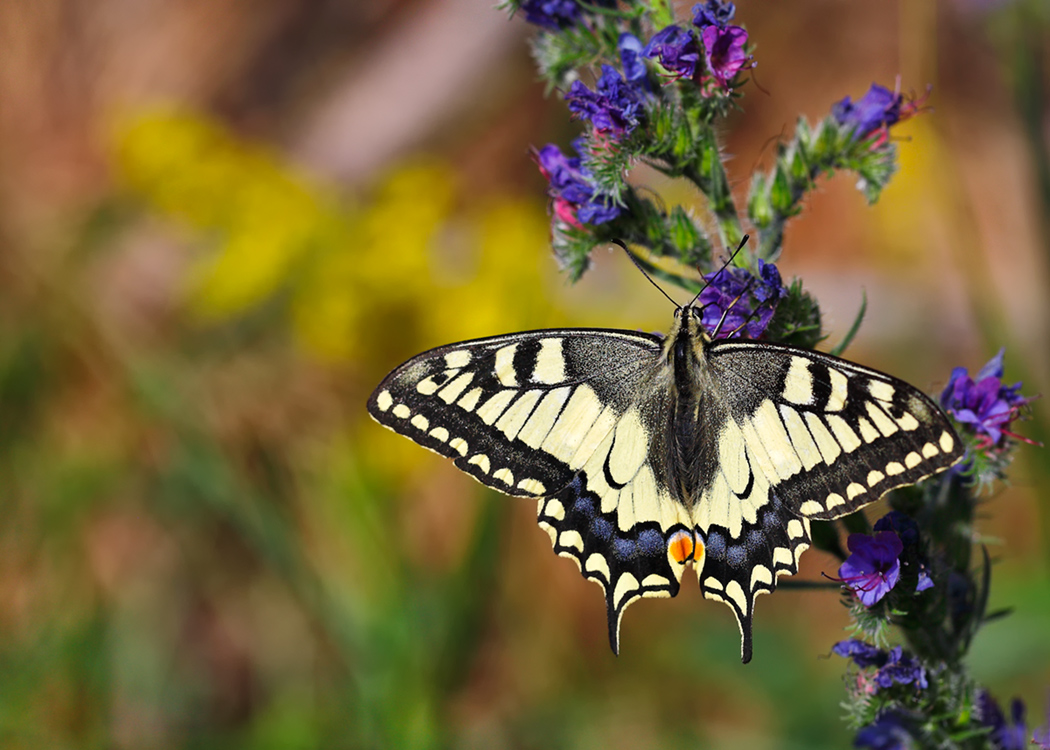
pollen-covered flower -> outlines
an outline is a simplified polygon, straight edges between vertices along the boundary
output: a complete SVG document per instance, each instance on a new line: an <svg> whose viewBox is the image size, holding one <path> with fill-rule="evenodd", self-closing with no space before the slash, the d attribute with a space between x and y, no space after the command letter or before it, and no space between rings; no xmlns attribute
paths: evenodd
<svg viewBox="0 0 1050 750"><path fill-rule="evenodd" d="M705 2L694 5L692 9L693 15L693 24L699 28L713 25L724 29L735 16L735 4L731 2L723 2L723 0L706 0Z"/></svg>
<svg viewBox="0 0 1050 750"><path fill-rule="evenodd" d="M787 294L776 266L760 259L758 276L740 267L725 268L704 277L708 284L698 298L703 311L702 321L705 328L714 339L745 337L754 339L760 337L767 327L780 300Z"/></svg>
<svg viewBox="0 0 1050 750"><path fill-rule="evenodd" d="M851 555L843 562L838 571L839 579L852 590L864 606L871 607L887 595L900 579L900 556L904 546L897 534L892 531L878 531L872 536L865 534L851 534L846 541Z"/></svg>
<svg viewBox="0 0 1050 750"><path fill-rule="evenodd" d="M864 727L858 731L854 741L854 748L872 748L872 750L907 750L913 746L912 737L900 715L892 711L888 711L879 715L875 723Z"/></svg>
<svg viewBox="0 0 1050 750"><path fill-rule="evenodd" d="M616 69L608 65L602 65L602 74L597 84L597 91L592 91L584 84L578 80L573 83L565 98L570 110L584 119L589 120L597 131L618 136L630 133L637 125L641 104L639 95L635 88L625 80Z"/></svg>
<svg viewBox="0 0 1050 750"><path fill-rule="evenodd" d="M748 38L746 30L738 26L720 27L716 25L708 25L701 30L701 37L707 70L715 81L724 89L728 90L730 81L743 69L752 65L751 58L744 49Z"/></svg>
<svg viewBox="0 0 1050 750"><path fill-rule="evenodd" d="M643 50L643 56L651 58L657 58L662 66L675 76L683 78L692 78L695 74L701 56L699 44L691 31L671 24L653 36Z"/></svg>
<svg viewBox="0 0 1050 750"><path fill-rule="evenodd" d="M1008 721L997 703L987 691L981 689L977 694L975 713L977 720L983 725L991 729L989 738L993 747L999 750L1024 750L1028 744L1028 738L1025 720L1025 707L1022 701L1015 698L1011 703L1011 720Z"/></svg>
<svg viewBox="0 0 1050 750"><path fill-rule="evenodd" d="M1016 438L1008 429L1010 422L1017 418L1021 407L1028 403L1030 399L1020 395L1021 382L1006 387L1002 382L1004 348L998 352L972 379L964 367L955 368L940 398L942 406L959 422L980 436L985 448L1000 444L1004 434Z"/></svg>
<svg viewBox="0 0 1050 750"><path fill-rule="evenodd" d="M549 181L548 193L553 200L555 216L563 223L581 230L584 224L602 224L619 216L621 209L608 197L598 193L589 178L587 171L583 168L579 157L568 157L555 144L548 144L533 154L541 172Z"/></svg>
<svg viewBox="0 0 1050 750"><path fill-rule="evenodd" d="M873 83L866 94L859 100L855 102L848 96L833 105L831 112L840 126L851 128L853 140L861 140L880 128L886 128L900 121L903 96L877 84Z"/></svg>

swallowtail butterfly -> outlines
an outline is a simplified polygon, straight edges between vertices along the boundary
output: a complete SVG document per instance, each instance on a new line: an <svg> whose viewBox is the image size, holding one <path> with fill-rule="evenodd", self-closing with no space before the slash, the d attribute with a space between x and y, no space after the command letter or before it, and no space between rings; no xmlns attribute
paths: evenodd
<svg viewBox="0 0 1050 750"><path fill-rule="evenodd" d="M669 336L619 330L575 328L521 332L443 346L415 356L391 372L368 399L368 411L381 424L444 456L482 483L504 493L538 500L538 523L550 536L556 553L575 560L583 576L600 584L605 594L611 647L617 653L623 609L641 597L675 597L686 565L693 565L704 596L724 602L733 610L741 630L743 662L751 660L753 607L757 595L774 591L779 576L797 573L800 555L810 545L810 521L835 519L873 502L891 489L915 483L960 461L964 448L945 414L922 392L896 378L823 353L773 343L735 339L713 340L701 327L701 308L692 304L678 308Z"/></svg>

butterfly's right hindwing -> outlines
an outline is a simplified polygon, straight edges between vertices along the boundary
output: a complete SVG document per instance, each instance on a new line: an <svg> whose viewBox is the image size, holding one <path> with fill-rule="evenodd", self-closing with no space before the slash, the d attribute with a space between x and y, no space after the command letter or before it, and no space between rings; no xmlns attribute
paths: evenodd
<svg viewBox="0 0 1050 750"><path fill-rule="evenodd" d="M638 379L649 370L660 349L659 339L651 335L595 329L563 329L520 333L465 342L438 348L411 358L388 375L368 400L368 411L378 422L455 461L457 467L489 486L508 494L538 498L554 494L569 484L589 454L612 428L612 422L627 409L635 396Z"/></svg>

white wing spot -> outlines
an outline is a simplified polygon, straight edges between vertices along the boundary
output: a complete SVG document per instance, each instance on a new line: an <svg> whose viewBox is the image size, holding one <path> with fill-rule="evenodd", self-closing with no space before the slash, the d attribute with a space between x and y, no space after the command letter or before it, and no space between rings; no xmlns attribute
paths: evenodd
<svg viewBox="0 0 1050 750"><path fill-rule="evenodd" d="M429 376L417 384L416 391L423 395L432 395L441 387L433 380L433 376Z"/></svg>
<svg viewBox="0 0 1050 750"><path fill-rule="evenodd" d="M846 490L847 499L852 500L866 492L866 489L858 483L855 482L848 485Z"/></svg>
<svg viewBox="0 0 1050 750"><path fill-rule="evenodd" d="M610 570L607 562L604 556L594 553L588 557L583 568L586 572L597 573L601 575L608 581L610 578Z"/></svg>
<svg viewBox="0 0 1050 750"><path fill-rule="evenodd" d="M818 514L824 512L825 508L815 501L811 500L807 500L801 504L799 510L802 514L809 515Z"/></svg>
<svg viewBox="0 0 1050 750"><path fill-rule="evenodd" d="M487 474L490 469L490 462L488 456L484 454L476 454L470 458L467 463L470 464L477 465L482 472Z"/></svg>
<svg viewBox="0 0 1050 750"><path fill-rule="evenodd" d="M789 402L799 405L811 404L814 395L813 386L813 377L807 360L801 357L792 357L786 377L782 397Z"/></svg>
<svg viewBox="0 0 1050 750"><path fill-rule="evenodd" d="M773 550L773 555L772 560L774 565L789 568L792 566L793 560L790 549L781 547L778 547Z"/></svg>
<svg viewBox="0 0 1050 750"><path fill-rule="evenodd" d="M484 403L476 412L478 417L487 425L492 425L503 412L518 393L517 391L511 389L507 389L498 392Z"/></svg>
<svg viewBox="0 0 1050 750"><path fill-rule="evenodd" d="M517 487L526 491L527 492L540 496L547 494L545 486L543 483L538 480L531 478L527 478L518 482Z"/></svg>
<svg viewBox="0 0 1050 750"><path fill-rule="evenodd" d="M871 470L868 474L866 479L869 487L873 487L885 479L885 474L877 470Z"/></svg>
<svg viewBox="0 0 1050 750"><path fill-rule="evenodd" d="M509 388L516 387L518 384L513 363L518 344L514 343L497 350L495 356L495 374L499 382L504 386Z"/></svg>
<svg viewBox="0 0 1050 750"><path fill-rule="evenodd" d="M830 493L826 499L826 506L829 511L836 507L846 504L846 500L840 495L836 493Z"/></svg>
<svg viewBox="0 0 1050 750"><path fill-rule="evenodd" d="M865 404L868 415L876 427L883 435L887 437L898 431L898 427L886 414L879 406L872 402L867 402Z"/></svg>
<svg viewBox="0 0 1050 750"><path fill-rule="evenodd" d="M553 518L559 521L564 520L565 515L565 511L564 507L560 501L556 499L550 499L544 507L544 514ZM521 489L524 483L528 481L536 481L534 480L524 480L518 485Z"/></svg>
<svg viewBox="0 0 1050 750"><path fill-rule="evenodd" d="M618 605L627 597L632 595L637 596L634 592L636 591L639 585L637 578L631 573L623 573L617 582L613 596L614 605Z"/></svg>
<svg viewBox="0 0 1050 750"><path fill-rule="evenodd" d="M858 418L858 425L861 436L867 444L873 442L880 437L880 433L875 429L869 421L862 417Z"/></svg>
<svg viewBox="0 0 1050 750"><path fill-rule="evenodd" d="M895 389L891 384L876 380L870 380L867 385L868 391L872 397L878 400L886 402L891 402L895 394Z"/></svg>
<svg viewBox="0 0 1050 750"><path fill-rule="evenodd" d="M411 410L406 405L402 404L397 404L393 409L393 415L399 418L404 419L408 418L411 414Z"/></svg>
<svg viewBox="0 0 1050 750"><path fill-rule="evenodd" d="M513 487L514 483L514 476L510 469L506 468L502 468L493 472L493 478L501 481L508 485L508 487Z"/></svg>
<svg viewBox="0 0 1050 750"><path fill-rule="evenodd" d="M904 473L905 467L898 462L892 461L886 464L885 471L888 476L896 476Z"/></svg>
<svg viewBox="0 0 1050 750"><path fill-rule="evenodd" d="M540 347L532 376L533 381L546 384L556 384L564 381L566 377L562 338L545 338L540 341Z"/></svg>
<svg viewBox="0 0 1050 750"><path fill-rule="evenodd" d="M448 404L452 404L466 388L473 378L473 372L464 372L455 378L438 393L438 397ZM465 354L469 357L469 353L463 352Z"/></svg>
<svg viewBox="0 0 1050 750"><path fill-rule="evenodd" d="M828 367L829 378L831 386L831 392L829 396L826 408L827 411L840 411L845 405L847 394L848 379L843 373L832 367Z"/></svg>
<svg viewBox="0 0 1050 750"><path fill-rule="evenodd" d="M708 577L703 583L704 587L719 591L723 590L723 586L722 582L717 579L713 577Z"/></svg>
<svg viewBox="0 0 1050 750"><path fill-rule="evenodd" d="M429 420L424 416L420 414L416 414L410 421L412 425L424 432L429 428Z"/></svg>
<svg viewBox="0 0 1050 750"><path fill-rule="evenodd" d="M795 539L803 537L805 534L804 528L801 522L797 519L792 519L788 522L787 531L790 539Z"/></svg>
<svg viewBox="0 0 1050 750"><path fill-rule="evenodd" d="M846 452L850 452L854 450L862 444L861 440L853 431L845 420L836 415L827 415L826 419L831 430L840 445Z"/></svg>
<svg viewBox="0 0 1050 750"><path fill-rule="evenodd" d="M756 565L752 571L750 586L753 592L756 588L756 584L763 584L769 586L773 585L773 574L768 568L762 565Z"/></svg>
<svg viewBox="0 0 1050 750"><path fill-rule="evenodd" d="M922 448L922 456L926 458L931 458L939 453L938 447L931 443L927 442Z"/></svg>
<svg viewBox="0 0 1050 750"><path fill-rule="evenodd" d="M449 437L449 433L447 429L443 427L437 427L430 431L430 436L442 442L447 441Z"/></svg>
<svg viewBox="0 0 1050 750"><path fill-rule="evenodd" d="M468 444L463 438L457 437L448 442L450 447L460 453L461 456L466 456L468 449Z"/></svg>
<svg viewBox="0 0 1050 750"><path fill-rule="evenodd" d="M730 580L727 585L725 592L728 597L736 604L740 611L746 613L748 612L747 603L747 599L743 590L739 582L735 580Z"/></svg>
<svg viewBox="0 0 1050 750"><path fill-rule="evenodd" d="M912 450L905 458L905 466L910 469L915 467L919 465L922 461L921 456L916 452Z"/></svg>
<svg viewBox="0 0 1050 750"><path fill-rule="evenodd" d="M831 465L843 450L816 413L806 411L804 415L806 423L826 464Z"/></svg>
<svg viewBox="0 0 1050 750"><path fill-rule="evenodd" d="M457 350L445 354L445 361L448 368L461 368L470 364L472 357L470 352L466 350Z"/></svg>
<svg viewBox="0 0 1050 750"><path fill-rule="evenodd" d="M951 452L954 446L954 440L948 431L943 431L939 441L939 445L942 451L946 453Z"/></svg>
<svg viewBox="0 0 1050 750"><path fill-rule="evenodd" d="M576 549L582 552L583 550L583 541L581 535L577 532L573 530L564 530L558 538L559 545Z"/></svg>
<svg viewBox="0 0 1050 750"><path fill-rule="evenodd" d="M918 421L913 415L905 411L900 417L896 419L897 424L905 431L912 431L918 428L920 423Z"/></svg>
<svg viewBox="0 0 1050 750"><path fill-rule="evenodd" d="M377 406L381 412L386 412L394 402L389 391L385 390L378 394L376 401Z"/></svg>
<svg viewBox="0 0 1050 750"><path fill-rule="evenodd" d="M557 530L552 526L541 519L538 522L538 526L547 533L550 539L552 546L556 544Z"/></svg>
<svg viewBox="0 0 1050 750"><path fill-rule="evenodd" d="M467 392L456 404L467 411L472 411L476 408L481 396L483 392L482 388L476 387Z"/></svg>

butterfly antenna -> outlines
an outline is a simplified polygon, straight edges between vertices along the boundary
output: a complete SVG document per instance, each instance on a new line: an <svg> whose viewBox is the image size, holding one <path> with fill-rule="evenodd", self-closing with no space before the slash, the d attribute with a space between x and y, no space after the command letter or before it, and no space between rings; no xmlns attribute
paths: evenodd
<svg viewBox="0 0 1050 750"><path fill-rule="evenodd" d="M712 280L725 270L733 261L749 240L749 235L745 233L742 239L738 246L729 257L722 265L717 272L711 275ZM705 281L704 286L689 303L687 307L692 306L711 282ZM703 273L700 278L704 279Z"/></svg>
<svg viewBox="0 0 1050 750"><path fill-rule="evenodd" d="M763 306L768 300L759 303L744 321L736 328L734 330L730 331L726 338L731 337L745 328L757 315Z"/></svg>
<svg viewBox="0 0 1050 750"><path fill-rule="evenodd" d="M623 242L617 239L612 239L611 242L619 246L624 250L628 257L635 266L650 283L677 308L680 309L678 303L672 298L653 280L641 263L639 259L634 256Z"/></svg>

